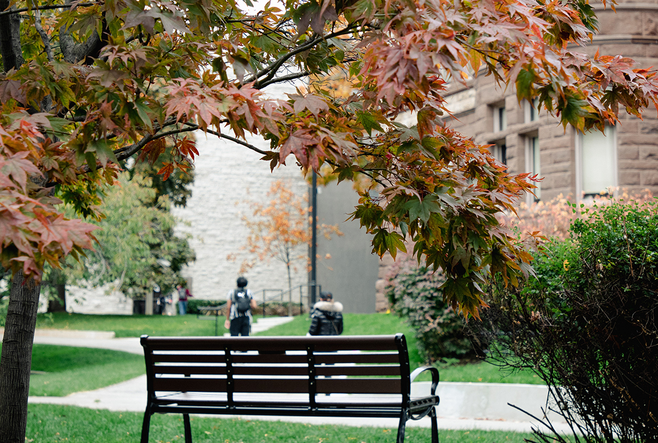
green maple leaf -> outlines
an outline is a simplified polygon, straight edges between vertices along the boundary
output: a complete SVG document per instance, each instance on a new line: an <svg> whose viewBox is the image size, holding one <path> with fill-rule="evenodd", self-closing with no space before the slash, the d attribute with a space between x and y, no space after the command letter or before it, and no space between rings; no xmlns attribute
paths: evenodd
<svg viewBox="0 0 658 443"><path fill-rule="evenodd" d="M377 117L370 113L357 111L357 120L363 127L370 136L372 135L372 130L374 129L381 132L385 132L378 121Z"/></svg>

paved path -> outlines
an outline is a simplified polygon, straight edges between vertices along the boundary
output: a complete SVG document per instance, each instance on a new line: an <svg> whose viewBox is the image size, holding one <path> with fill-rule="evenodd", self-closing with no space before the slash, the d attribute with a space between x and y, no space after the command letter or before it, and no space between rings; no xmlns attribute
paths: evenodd
<svg viewBox="0 0 658 443"><path fill-rule="evenodd" d="M437 410L440 429L473 429L530 432L536 423L507 404L512 403L537 416L541 416L541 408L545 406L547 394L546 387L533 385L460 383L444 383L439 384L439 393L441 403ZM146 379L145 375L118 384L92 391L80 392L64 397L30 397L28 402L72 405L96 409L106 409L114 411L128 411L143 412L146 405ZM111 336L85 331L77 333L48 332L41 330L35 337L35 343L111 349L138 354L144 354L138 338L110 338ZM321 424L338 424L356 426L376 426L396 428L399 421L392 419L326 418L292 417L253 417L243 416L247 419L276 420ZM255 332L293 319L288 317L279 318L273 317L259 320L252 328ZM552 422L560 432L569 432L567 425L560 421L559 417L551 416ZM430 427L430 423L428 417L418 421L409 421L408 426ZM418 383L419 389L428 389L428 384Z"/></svg>

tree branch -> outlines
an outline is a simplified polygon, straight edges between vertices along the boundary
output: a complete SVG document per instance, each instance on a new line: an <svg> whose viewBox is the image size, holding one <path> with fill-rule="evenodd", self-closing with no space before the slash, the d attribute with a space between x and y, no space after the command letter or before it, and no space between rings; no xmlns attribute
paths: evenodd
<svg viewBox="0 0 658 443"><path fill-rule="evenodd" d="M67 5L49 5L41 6L30 8L23 8L19 9L3 10L7 8L5 8L0 12L0 16L19 14L19 13L26 12L32 10L38 11L58 9L72 9L70 5L66 4ZM75 6L80 7L94 6L100 3L83 3Z"/></svg>
<svg viewBox="0 0 658 443"><path fill-rule="evenodd" d="M203 130L206 132L228 140L241 145L249 149L262 155L266 155L268 151L263 151L255 146L231 136L209 129ZM197 125L189 122L185 124L191 128L200 129Z"/></svg>
<svg viewBox="0 0 658 443"><path fill-rule="evenodd" d="M68 31L63 25L60 29L60 48L66 61L73 64L79 63L80 61L85 60L85 64L90 64L93 62L92 58L97 56L105 44L100 35L96 32L92 32L91 36L84 42L77 44ZM65 5L71 5L71 0L66 0ZM104 24L103 28L105 28L105 21Z"/></svg>
<svg viewBox="0 0 658 443"><path fill-rule="evenodd" d="M257 87L264 88L272 84L293 80L300 78L306 77L311 74L307 70L299 73L286 75L281 77L275 78L269 81L265 81L261 83L259 82Z"/></svg>
<svg viewBox="0 0 658 443"><path fill-rule="evenodd" d="M298 54L309 50L319 43L323 41L349 33L354 29L354 26L350 26L342 30L325 36L316 36L306 43L293 49L268 66L257 73L252 77L245 81L245 83L255 82L253 86L257 89L263 87L259 84L268 82L273 79L276 74L283 64L291 58ZM262 77L266 76L264 79L259 81L258 78Z"/></svg>
<svg viewBox="0 0 658 443"><path fill-rule="evenodd" d="M41 38L44 45L45 50L47 58L51 63L54 60L52 48L50 42L50 38L43 28L41 22L41 14L38 9L35 13L35 18L34 23L35 27Z"/></svg>

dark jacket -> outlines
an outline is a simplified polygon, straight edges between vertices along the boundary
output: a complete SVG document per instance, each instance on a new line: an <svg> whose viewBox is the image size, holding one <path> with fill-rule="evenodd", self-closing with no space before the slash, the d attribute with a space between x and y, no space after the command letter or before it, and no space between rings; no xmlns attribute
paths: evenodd
<svg viewBox="0 0 658 443"><path fill-rule="evenodd" d="M309 331L309 335L340 335L343 331L343 318L342 313L343 307L340 302L332 301L320 301L314 305L312 316L312 322Z"/></svg>

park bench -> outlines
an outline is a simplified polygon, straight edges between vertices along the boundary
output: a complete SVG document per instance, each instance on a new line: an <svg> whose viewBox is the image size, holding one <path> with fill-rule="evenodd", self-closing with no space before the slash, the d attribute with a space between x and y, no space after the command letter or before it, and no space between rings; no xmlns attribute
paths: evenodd
<svg viewBox="0 0 658 443"><path fill-rule="evenodd" d="M440 402L435 392L440 378L436 368L419 368L410 374L408 352L404 334L388 336L238 337L140 337L145 355L147 378L147 403L143 424L141 442L148 443L151 416L155 413L182 413L183 417L186 443L192 443L189 414L220 414L258 416L357 417L387 417L400 418L396 442L403 443L407 419L417 420L427 415L431 416L432 442L438 443L438 430L435 406ZM411 383L422 371L430 371L432 380L429 394L420 398L411 398Z"/></svg>

